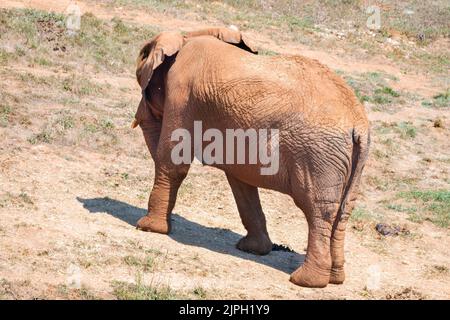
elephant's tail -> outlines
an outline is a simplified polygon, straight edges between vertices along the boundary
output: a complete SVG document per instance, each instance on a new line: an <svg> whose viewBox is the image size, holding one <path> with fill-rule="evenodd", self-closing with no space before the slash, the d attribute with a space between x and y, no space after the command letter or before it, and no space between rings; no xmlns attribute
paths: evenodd
<svg viewBox="0 0 450 320"><path fill-rule="evenodd" d="M358 187L361 177L364 166L369 154L370 138L370 132L368 128L354 128L352 132L353 147L352 152L351 172L347 183L345 187L343 195L340 206L339 215L343 215L346 211L345 210L346 205L351 201L355 200Z"/></svg>

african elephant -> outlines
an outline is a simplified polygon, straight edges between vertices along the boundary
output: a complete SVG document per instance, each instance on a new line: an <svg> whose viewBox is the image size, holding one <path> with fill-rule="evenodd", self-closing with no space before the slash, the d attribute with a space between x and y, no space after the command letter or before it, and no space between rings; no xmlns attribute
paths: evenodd
<svg viewBox="0 0 450 320"><path fill-rule="evenodd" d="M209 164L224 171L232 190L240 216L247 233L237 244L237 249L260 255L268 254L272 248L257 188L266 188L289 195L304 213L309 227L307 252L304 263L291 275L290 281L304 287L325 287L328 283L341 284L344 280L344 238L346 225L353 208L363 168L368 155L370 141L368 120L363 107L347 84L338 76L317 61L299 56L259 56L240 31L223 28L214 28L186 34L171 32L160 33L143 46L138 57L136 75L142 91L142 97L132 127L140 126L155 164L155 178L148 204L148 214L138 221L137 229L167 234L172 230L170 216L176 200L178 190L189 169L189 163L174 163L170 155L177 144L172 138L172 134L178 127L193 133L195 121L201 121L203 131L214 128L224 133L227 129L274 128L278 130L279 169L275 174L261 175L261 163L215 163ZM201 146L202 150L206 147L205 141ZM192 150L191 159L196 150Z"/></svg>

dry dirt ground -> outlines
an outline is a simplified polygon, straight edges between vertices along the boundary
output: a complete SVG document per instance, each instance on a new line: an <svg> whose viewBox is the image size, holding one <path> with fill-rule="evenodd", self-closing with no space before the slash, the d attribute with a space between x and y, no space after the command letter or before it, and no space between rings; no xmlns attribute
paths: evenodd
<svg viewBox="0 0 450 320"><path fill-rule="evenodd" d="M124 33L134 35L130 28L152 28L151 32L162 30L190 30L221 23L213 18L205 21L186 14L180 16L102 2L77 2L91 27L100 34L112 25L111 33L105 32L106 40L86 31L85 38L67 39L61 32L61 26L41 12L31 25L38 31L31 30L21 17L35 18L35 12L23 8L63 13L70 1L1 1L0 23L0 171L0 299L62 298L79 299L177 298L320 299L450 299L449 213L450 165L450 109L448 105L448 58L444 64L444 73L430 73L420 66L405 69L382 55L366 56L288 41L277 40L267 32L248 31L258 45L269 52L307 55L327 64L348 80L364 98L373 130L373 146L365 173L360 197L347 233L346 252L347 281L341 286L330 285L324 289L300 288L288 282L289 274L301 264L305 254L307 227L303 214L287 196L261 189L261 196L272 241L290 247L294 252L274 251L263 258L238 251L233 246L244 233L230 189L222 172L195 164L181 188L173 217L173 232L168 236L141 232L135 229L135 222L143 215L154 175L153 166L140 132L129 128L140 93L133 74L133 59L144 38L131 40ZM374 228L378 222L403 228L398 236L382 236ZM448 57L448 37L419 50L439 50ZM97 52L96 41L107 50ZM112 53L126 47L132 51ZM88 36L89 46L82 50Z"/></svg>

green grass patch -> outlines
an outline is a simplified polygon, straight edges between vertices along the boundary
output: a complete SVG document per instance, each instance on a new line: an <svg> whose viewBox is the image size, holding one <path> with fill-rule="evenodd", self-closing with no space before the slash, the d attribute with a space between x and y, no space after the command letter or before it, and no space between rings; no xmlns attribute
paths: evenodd
<svg viewBox="0 0 450 320"><path fill-rule="evenodd" d="M433 105L437 107L450 107L450 90L449 88L446 92L439 94L433 97Z"/></svg>
<svg viewBox="0 0 450 320"><path fill-rule="evenodd" d="M33 9L0 9L0 32L14 37L21 52L14 55L26 58L41 66L65 65L73 61L82 60L84 64L90 64L96 67L114 71L132 70L135 65L135 59L142 44L160 31L154 27L126 23L117 18L109 20L102 20L89 13L84 14L81 18L81 29L74 35L70 36L66 29L66 17L61 14L55 14ZM0 64L6 63L9 58L9 54L0 49Z"/></svg>
<svg viewBox="0 0 450 320"><path fill-rule="evenodd" d="M12 111L9 105L6 105L0 104L0 127L5 127L8 125Z"/></svg>
<svg viewBox="0 0 450 320"><path fill-rule="evenodd" d="M355 207L352 212L350 218L351 221L356 221L354 222L361 221L371 221L376 219L376 217L372 212L367 209L363 207Z"/></svg>
<svg viewBox="0 0 450 320"><path fill-rule="evenodd" d="M381 87L383 88L379 88L375 90L375 94L381 94L388 95L394 97L399 97L400 95L399 93L395 91L391 88L386 86Z"/></svg>
<svg viewBox="0 0 450 320"><path fill-rule="evenodd" d="M413 213L412 218L415 222L421 222L425 220L428 220L437 225L446 228L450 226L450 190L430 190L426 191L416 190L399 193L398 197L417 202L415 203L421 206L415 211L410 211Z"/></svg>
<svg viewBox="0 0 450 320"><path fill-rule="evenodd" d="M397 131L402 139L415 138L417 135L417 129L412 123L408 121L404 121L397 124L396 128L395 126L395 131Z"/></svg>
<svg viewBox="0 0 450 320"><path fill-rule="evenodd" d="M387 85L387 80L398 81L398 79L392 75L376 72L368 72L355 75L344 75L344 78L353 89L360 102L370 102L377 105L388 105L398 101L401 94Z"/></svg>
<svg viewBox="0 0 450 320"><path fill-rule="evenodd" d="M50 130L44 129L44 130L38 133L33 135L27 139L29 143L33 145L41 143L50 143L52 142L54 138Z"/></svg>
<svg viewBox="0 0 450 320"><path fill-rule="evenodd" d="M422 107L441 108L449 108L450 106L450 89L448 89L444 92L434 96L432 100L425 100L421 102Z"/></svg>
<svg viewBox="0 0 450 320"><path fill-rule="evenodd" d="M144 258L137 257L129 255L123 258L123 261L129 266L135 267L143 269L143 271L150 271L153 269L154 263L154 257L152 256L147 256Z"/></svg>
<svg viewBox="0 0 450 320"><path fill-rule="evenodd" d="M11 53L8 52L2 48L0 48L0 65L6 65L10 59L11 57Z"/></svg>
<svg viewBox="0 0 450 320"><path fill-rule="evenodd" d="M271 56L275 56L279 55L279 53L275 51L268 49L258 49L258 54L260 55Z"/></svg>
<svg viewBox="0 0 450 320"><path fill-rule="evenodd" d="M206 290L202 287L196 287L195 289L194 287L193 293L197 298L201 299L205 299L207 298L207 294Z"/></svg>
<svg viewBox="0 0 450 320"><path fill-rule="evenodd" d="M71 76L64 79L61 84L63 90L80 96L96 95L103 92L103 87L95 83L84 77Z"/></svg>
<svg viewBox="0 0 450 320"><path fill-rule="evenodd" d="M68 130L70 130L76 127L76 120L72 114L72 113L66 110L62 110L57 112L52 118L44 127L39 133L35 134L28 138L28 142L32 144L45 143L52 143L59 139L63 138L66 134Z"/></svg>
<svg viewBox="0 0 450 320"><path fill-rule="evenodd" d="M163 286L145 285L140 277L137 277L136 283L129 283L121 281L115 281L112 283L113 289L113 295L119 300L172 300L185 299L184 295L183 295L167 286Z"/></svg>
<svg viewBox="0 0 450 320"><path fill-rule="evenodd" d="M84 286L80 288L72 288L64 284L62 284L57 287L57 293L66 299L75 300L99 300L99 299L91 290Z"/></svg>
<svg viewBox="0 0 450 320"><path fill-rule="evenodd" d="M34 62L39 65L44 67L48 67L53 65L53 63L51 61L44 57L37 57L33 59Z"/></svg>

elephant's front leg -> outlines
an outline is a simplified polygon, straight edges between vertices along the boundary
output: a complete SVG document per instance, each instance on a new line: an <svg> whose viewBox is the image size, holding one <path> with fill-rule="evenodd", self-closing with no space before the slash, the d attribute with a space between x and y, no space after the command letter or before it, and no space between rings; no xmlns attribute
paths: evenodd
<svg viewBox="0 0 450 320"><path fill-rule="evenodd" d="M160 168L156 170L154 185L149 198L148 207L148 214L140 219L137 224L137 228L144 231L148 231L165 234L169 233L171 229L171 213L175 204L178 190L182 182L187 174L188 168L184 167L173 167L169 169L164 168Z"/></svg>
<svg viewBox="0 0 450 320"><path fill-rule="evenodd" d="M261 207L260 201L257 188L247 184L227 174L227 178L231 187L238 209L242 222L248 233L248 234L239 241L236 246L240 250L260 255L268 254L272 249L272 243L268 234L265 217Z"/></svg>

